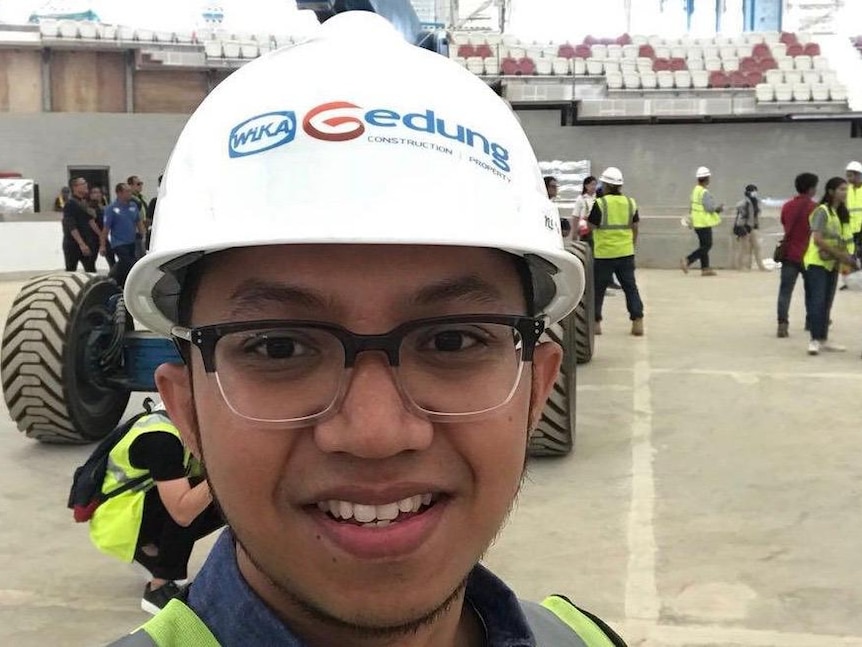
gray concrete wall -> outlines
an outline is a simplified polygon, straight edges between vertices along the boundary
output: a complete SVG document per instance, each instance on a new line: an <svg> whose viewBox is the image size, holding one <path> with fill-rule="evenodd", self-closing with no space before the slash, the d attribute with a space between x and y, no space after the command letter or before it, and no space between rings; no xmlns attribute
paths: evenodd
<svg viewBox="0 0 862 647"><path fill-rule="evenodd" d="M834 175L842 175L848 160L862 158L862 140L850 139L850 124L820 122L659 125L626 125L561 127L559 111L520 111L519 116L540 160L569 160L590 159L596 176L606 166L619 166L626 177L626 192L637 199L646 213L673 213L687 206L696 168L701 165L709 166L714 174L712 190L719 200L732 205L741 198L743 187L750 182L758 185L762 196L785 198L794 195L793 179L800 171L816 172L823 181Z"/></svg>
<svg viewBox="0 0 862 647"><path fill-rule="evenodd" d="M67 166L109 166L111 185L124 180L131 174L139 175L145 183L144 192L148 198L155 196L157 176L162 172L174 143L187 119L187 115L141 114L58 113L44 114L5 114L0 115L0 170L18 172L39 182L43 211L49 211L54 198L67 179Z"/></svg>

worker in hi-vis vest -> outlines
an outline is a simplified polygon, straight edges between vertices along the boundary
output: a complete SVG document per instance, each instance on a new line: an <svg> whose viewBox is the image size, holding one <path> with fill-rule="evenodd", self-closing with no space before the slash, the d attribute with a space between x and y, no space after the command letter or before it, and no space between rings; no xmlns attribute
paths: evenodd
<svg viewBox="0 0 862 647"><path fill-rule="evenodd" d="M851 231L853 235L854 246L857 254L862 253L862 164L858 161L851 161L846 168L846 178L848 182L848 187L846 204L849 214Z"/></svg>
<svg viewBox="0 0 862 647"><path fill-rule="evenodd" d="M604 195L595 201L588 220L593 234L594 246L595 312L596 321L595 334L601 334L602 308L606 292L616 273L626 299L626 305L632 325L631 334L638 337L644 334L644 308L635 279L635 248L637 240L639 216L635 199L622 195L623 175L618 168L608 167L599 178L605 187Z"/></svg>
<svg viewBox="0 0 862 647"><path fill-rule="evenodd" d="M710 266L709 253L713 244L713 234L712 229L720 224L721 220L720 214L723 210L723 204L717 204L713 196L708 190L711 178L711 172L707 167L701 166L696 171L697 184L691 192L689 217L687 221L688 226L694 230L698 237L699 247L680 261L681 268L686 274L691 265L699 260L703 276L715 276L715 272Z"/></svg>

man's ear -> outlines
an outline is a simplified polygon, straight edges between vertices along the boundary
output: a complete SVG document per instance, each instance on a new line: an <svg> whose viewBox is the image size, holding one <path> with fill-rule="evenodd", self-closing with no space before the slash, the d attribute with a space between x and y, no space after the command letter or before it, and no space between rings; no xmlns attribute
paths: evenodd
<svg viewBox="0 0 862 647"><path fill-rule="evenodd" d="M191 368L182 364L164 363L157 368L155 374L155 380L162 401L172 422L177 428L180 433L183 443L196 458L201 459L199 430L197 426L197 419L191 381Z"/></svg>
<svg viewBox="0 0 862 647"><path fill-rule="evenodd" d="M537 345L534 352L532 366L531 407L530 429L534 431L540 420L543 409L558 376L563 357L563 350L557 343L548 341Z"/></svg>

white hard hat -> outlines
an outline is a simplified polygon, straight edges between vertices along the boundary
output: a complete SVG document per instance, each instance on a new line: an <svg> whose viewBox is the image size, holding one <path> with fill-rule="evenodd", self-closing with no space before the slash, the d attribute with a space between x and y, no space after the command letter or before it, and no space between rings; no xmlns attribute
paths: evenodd
<svg viewBox="0 0 862 647"><path fill-rule="evenodd" d="M696 178L700 179L703 178L710 177L711 173L710 169L704 166L702 166L697 169L696 174Z"/></svg>
<svg viewBox="0 0 862 647"><path fill-rule="evenodd" d="M862 173L862 164L858 161L852 161L847 165L846 170L848 172L855 172Z"/></svg>
<svg viewBox="0 0 862 647"><path fill-rule="evenodd" d="M557 211L546 192L535 155L514 113L481 79L445 57L407 43L386 20L370 12L350 11L331 18L306 42L274 51L238 69L208 96L189 119L173 150L159 191L150 250L134 267L125 284L125 302L132 315L151 330L167 335L177 323L177 301L185 268L204 254L237 247L292 244L364 244L436 245L496 248L525 258L531 271L539 315L555 323L575 308L584 291L583 265L564 248Z"/></svg>
<svg viewBox="0 0 862 647"><path fill-rule="evenodd" d="M609 167L604 170L599 179L602 183L619 186L622 186L624 182L622 173L617 167Z"/></svg>

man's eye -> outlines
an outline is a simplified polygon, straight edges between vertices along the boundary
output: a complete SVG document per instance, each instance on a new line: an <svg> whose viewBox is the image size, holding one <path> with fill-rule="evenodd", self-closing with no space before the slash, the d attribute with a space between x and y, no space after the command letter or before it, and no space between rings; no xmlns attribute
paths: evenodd
<svg viewBox="0 0 862 647"><path fill-rule="evenodd" d="M289 359L306 356L312 353L311 349L294 338L285 336L263 335L247 340L242 349L249 354L255 354L265 358L274 359Z"/></svg>

